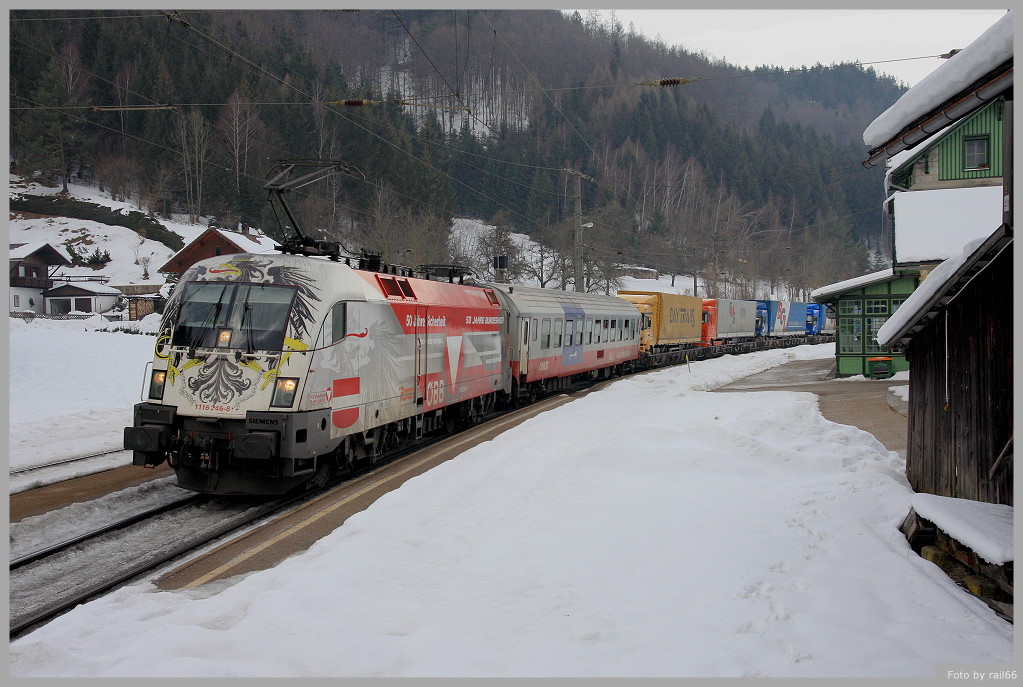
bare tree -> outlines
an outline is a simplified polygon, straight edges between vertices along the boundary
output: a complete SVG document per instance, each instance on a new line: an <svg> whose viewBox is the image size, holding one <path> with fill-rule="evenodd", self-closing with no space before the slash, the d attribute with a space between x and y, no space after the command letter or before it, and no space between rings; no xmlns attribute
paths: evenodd
<svg viewBox="0 0 1023 687"><path fill-rule="evenodd" d="M221 111L217 126L230 159L235 175L235 192L240 195L242 186L241 179L247 174L249 157L261 125L257 114L246 92L240 89L231 94L227 104Z"/></svg>
<svg viewBox="0 0 1023 687"><path fill-rule="evenodd" d="M196 224L202 211L202 197L203 185L211 151L211 136L212 128L199 111L192 110L178 119L173 134L174 142L178 149L181 162L180 172L184 180L189 221Z"/></svg>
<svg viewBox="0 0 1023 687"><path fill-rule="evenodd" d="M564 256L541 241L537 241L535 239L526 250L521 252L521 272L522 276L534 282L542 288L546 288L556 281L562 278L562 269L566 261Z"/></svg>

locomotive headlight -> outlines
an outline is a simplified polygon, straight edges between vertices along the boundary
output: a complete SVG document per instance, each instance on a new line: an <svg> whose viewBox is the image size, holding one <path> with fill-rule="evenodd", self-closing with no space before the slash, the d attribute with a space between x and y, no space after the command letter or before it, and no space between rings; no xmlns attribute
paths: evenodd
<svg viewBox="0 0 1023 687"><path fill-rule="evenodd" d="M232 334L231 329L224 329L217 332L217 347L229 347L231 342Z"/></svg>
<svg viewBox="0 0 1023 687"><path fill-rule="evenodd" d="M298 378L277 378L275 389L272 400L271 406L278 407L290 407L293 405L298 385Z"/></svg>
<svg viewBox="0 0 1023 687"><path fill-rule="evenodd" d="M149 391L149 398L158 400L163 398L165 382L166 382L166 370L153 370L151 376L151 381Z"/></svg>

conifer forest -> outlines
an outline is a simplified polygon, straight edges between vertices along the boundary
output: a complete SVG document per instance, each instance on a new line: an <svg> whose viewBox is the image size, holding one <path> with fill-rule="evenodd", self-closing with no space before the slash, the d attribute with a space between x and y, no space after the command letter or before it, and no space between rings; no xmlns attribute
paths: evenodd
<svg viewBox="0 0 1023 687"><path fill-rule="evenodd" d="M10 171L58 186L70 182L94 184L156 219L180 213L231 228L240 224L279 232L263 186L277 160L333 160L346 167L292 193L289 201L303 229L357 251L377 252L389 263L448 263L466 259L447 240L453 217L477 218L498 228L486 252L513 256L510 267L554 287L571 277L573 235L582 221L585 253L595 289L616 263L652 268L664 274L724 278L734 284L781 280L810 289L882 267L888 247L882 228L883 170L864 168L863 129L906 90L897 81L858 64L812 65L796 70L770 66L747 69L638 34L607 10L564 13L553 10L322 10L268 11L54 10L10 11ZM511 233L526 234L540 247L540 259L516 260Z"/></svg>

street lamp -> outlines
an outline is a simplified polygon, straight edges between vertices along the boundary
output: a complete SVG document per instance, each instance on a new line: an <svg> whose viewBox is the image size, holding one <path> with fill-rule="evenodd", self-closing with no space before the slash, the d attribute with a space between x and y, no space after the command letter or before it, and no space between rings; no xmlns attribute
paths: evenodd
<svg viewBox="0 0 1023 687"><path fill-rule="evenodd" d="M583 272L582 249L582 229L587 228L592 228L593 224L591 221L576 227L574 233L574 270L575 290L579 292L583 291Z"/></svg>

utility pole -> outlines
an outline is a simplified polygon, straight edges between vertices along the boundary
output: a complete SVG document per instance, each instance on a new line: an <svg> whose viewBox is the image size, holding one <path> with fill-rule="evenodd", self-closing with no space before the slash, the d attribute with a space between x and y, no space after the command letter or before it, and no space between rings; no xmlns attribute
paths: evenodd
<svg viewBox="0 0 1023 687"><path fill-rule="evenodd" d="M583 261L582 228L592 228L593 222L582 224L581 183L582 176L595 183L593 178L574 170L564 169L563 171L575 177L575 206L574 249L574 273L575 291L580 292L585 291L583 272Z"/></svg>

